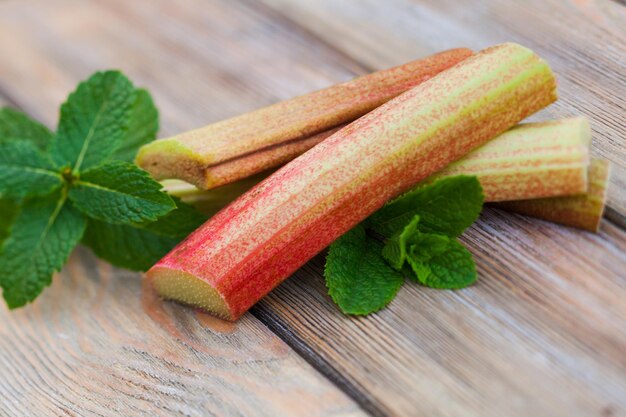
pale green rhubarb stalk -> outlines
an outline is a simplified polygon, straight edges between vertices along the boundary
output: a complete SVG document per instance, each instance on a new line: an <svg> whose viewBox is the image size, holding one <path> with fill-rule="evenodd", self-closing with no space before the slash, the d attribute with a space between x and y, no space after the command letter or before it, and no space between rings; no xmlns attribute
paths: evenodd
<svg viewBox="0 0 626 417"><path fill-rule="evenodd" d="M457 175L474 175L479 179L487 202L496 202L510 200L522 200L571 195L584 195L587 191L587 174L589 166L589 153L591 133L588 121L583 116L555 121L521 124L512 128L423 181L430 182L440 178ZM214 190L204 191L180 181L164 181L165 189L170 193L180 197L208 215L214 214L263 178L258 175Z"/></svg>
<svg viewBox="0 0 626 417"><path fill-rule="evenodd" d="M432 181L439 178L463 174L476 176L480 182L487 202L493 202L581 194L587 190L587 174L589 163L589 151L591 140L591 133L588 121L583 117L553 121L521 124L509 130L490 142L471 152L462 159L449 165L426 181Z"/></svg>
<svg viewBox="0 0 626 417"><path fill-rule="evenodd" d="M193 184L202 189L209 189L233 182L270 168L280 166L304 152L334 133L345 124L351 122L407 90L425 81L470 56L472 51L461 48L443 52L390 69L369 74L341 84L288 100L195 130L150 143L139 150L136 162L156 179L178 178Z"/></svg>
<svg viewBox="0 0 626 417"><path fill-rule="evenodd" d="M326 246L384 205L388 201L514 125L529 115L556 100L556 81L548 65L530 50L515 44L502 44L482 51L386 103L342 129L274 173L218 213L182 242L148 271L147 276L160 296L199 307L224 318L234 320Z"/></svg>
<svg viewBox="0 0 626 417"><path fill-rule="evenodd" d="M496 206L505 210L539 218L561 224L584 229L594 232L598 231L605 207L610 174L610 164L607 160L592 159L589 170L589 186L588 191L580 195L505 202L498 203Z"/></svg>

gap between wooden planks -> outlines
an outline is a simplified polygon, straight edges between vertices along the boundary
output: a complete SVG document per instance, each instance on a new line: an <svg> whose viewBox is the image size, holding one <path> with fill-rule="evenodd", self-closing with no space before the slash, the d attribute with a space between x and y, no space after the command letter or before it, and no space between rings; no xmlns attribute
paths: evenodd
<svg viewBox="0 0 626 417"><path fill-rule="evenodd" d="M478 257L482 281L474 288L456 293L428 291L409 285L388 311L362 320L341 317L325 295L318 257L256 309L255 313L374 414L407 415L421 410L443 415L548 414L575 410L571 415L621 413L619 383L624 381L624 365L615 354L624 347L621 269L624 265L624 232L606 223L599 237L488 210L483 219L466 237L466 242ZM420 46L412 33L393 35L397 42L385 43L385 13L375 31L354 31L351 36L369 34L361 46L370 52L356 57L353 47L330 48L345 41L331 30L345 19L366 19L371 4L362 11L352 9L349 16L318 15L324 8L309 11L310 21L284 20L285 8L276 13L252 3L210 3L188 0L180 3L103 1L99 3L63 1L25 4L5 15L4 29L24 42L19 52L8 37L0 37L0 50L18 58L0 64L0 85L23 107L53 125L58 104L79 79L114 62L155 93L164 119L164 135L216 120L352 77L376 66L364 60L371 52L381 69L406 59L397 54L397 45L414 46L415 52L407 60L430 52L439 45ZM442 12L426 9L438 25L443 22ZM402 22L404 16L389 8L393 22ZM311 6L307 3L291 3L287 11ZM560 398L547 397L544 392L559 392ZM181 321L193 312L181 309ZM27 31L23 24L28 23L38 30ZM34 85L47 87L33 94ZM451 43L457 39L443 38L439 41ZM606 381L596 379L606 371Z"/></svg>

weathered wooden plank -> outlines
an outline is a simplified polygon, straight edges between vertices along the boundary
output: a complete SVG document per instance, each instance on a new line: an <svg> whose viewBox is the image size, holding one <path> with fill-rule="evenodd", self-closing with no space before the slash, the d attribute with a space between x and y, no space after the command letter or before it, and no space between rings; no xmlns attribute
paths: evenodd
<svg viewBox="0 0 626 417"><path fill-rule="evenodd" d="M141 275L116 269L96 259L84 249L80 249L46 292L31 306L10 313L3 304L0 308L0 415L12 416L75 415L117 416L122 415L168 416L231 415L295 416L310 415L358 416L363 414L351 400L324 378L255 318L249 315L233 325L170 303L162 303L147 285L142 290Z"/></svg>
<svg viewBox="0 0 626 417"><path fill-rule="evenodd" d="M499 416L605 416L626 414L626 273L626 240L622 231L607 222L598 236L487 209L478 223L462 237L478 261L480 278L476 285L461 291L430 290L414 284L406 284L388 309L364 318L349 318L340 313L327 295L321 275L325 256L319 256L283 284L255 308L255 315L288 340L314 363L319 363L329 376L339 375L338 383L366 398L373 413L392 415Z"/></svg>
<svg viewBox="0 0 626 417"><path fill-rule="evenodd" d="M464 46L479 49L498 42L513 41L529 46L546 58L559 76L560 100L534 119L543 119L584 114L590 118L594 135L593 153L615 162L609 197L609 215L626 227L626 159L624 111L626 107L626 27L626 8L608 0L578 1L548 1L538 0L519 2L504 0L491 0L469 5L461 4L453 0L437 0L423 1L393 0L381 2L375 0L298 2L287 0L262 0L265 4L302 26L369 68L380 69L446 48Z"/></svg>
<svg viewBox="0 0 626 417"><path fill-rule="evenodd" d="M460 292L427 291L412 285L404 289L390 309L368 319L343 318L329 302L320 277L321 257L307 266L256 309L255 314L285 336L298 350L351 390L351 394L375 411L408 416L424 410L436 415L556 415L623 414L624 361L618 355L624 348L623 267L624 233L608 224L595 236L489 211L465 239L478 256L482 280L476 287ZM0 53L13 59L0 61L0 85L18 104L53 126L59 102L78 80L96 69L116 66L153 91L163 114L164 135L190 128L352 77L366 69L350 60L351 49L335 50L315 38L319 36L343 48L336 27L347 24L341 13L321 15L326 19L307 24L307 32L253 3L182 1L134 2L102 1L97 5L76 0L36 1L32 3L8 2L0 14ZM415 33L385 38L374 24L358 27L366 37L361 43L365 49L378 42L381 68L449 45L427 44L420 49ZM174 308L174 325L183 327L194 321L192 310ZM417 53L402 58L393 51L402 43ZM431 23L412 30L426 30L419 38L438 35ZM395 14L399 28L416 20ZM192 361L196 352L191 352L174 361ZM271 373L256 384L274 383ZM470 46L492 43L477 38ZM35 316L29 318L22 326L34 326ZM143 334L143 327L133 327L133 335ZM79 339L89 352L98 349ZM105 394L88 398L98 404ZM439 23L445 22L439 11L434 11ZM121 297L126 305L136 295ZM178 352L181 346L172 341L170 347ZM365 13L374 7L363 2ZM374 63L356 57L374 69ZM63 305L63 293L54 298ZM327 37L317 27L335 35ZM40 343L34 335L28 343ZM90 320L80 331L95 324ZM348 2L335 2L341 9ZM211 346L224 344L211 339ZM381 13L380 22L390 19ZM300 1L297 8L310 6Z"/></svg>
<svg viewBox="0 0 626 417"><path fill-rule="evenodd" d="M0 107L11 107L15 108L20 107L15 103L13 102L11 98L7 96L1 91L0 92Z"/></svg>

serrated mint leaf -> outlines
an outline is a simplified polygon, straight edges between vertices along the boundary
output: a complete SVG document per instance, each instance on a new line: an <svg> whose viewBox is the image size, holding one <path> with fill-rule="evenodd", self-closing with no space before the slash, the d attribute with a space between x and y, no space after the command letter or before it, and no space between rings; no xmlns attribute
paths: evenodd
<svg viewBox="0 0 626 417"><path fill-rule="evenodd" d="M0 140L7 139L22 139L31 141L41 150L45 150L54 135L48 128L19 111L6 107L0 110Z"/></svg>
<svg viewBox="0 0 626 417"><path fill-rule="evenodd" d="M57 134L50 147L50 156L59 168L69 166L76 173L99 165L108 160L115 151L121 144L128 128L132 106L135 100L135 90L131 82L119 71L96 72L87 80L80 83L78 87L61 107L61 114Z"/></svg>
<svg viewBox="0 0 626 417"><path fill-rule="evenodd" d="M9 139L0 141L0 198L21 198L27 196L45 195L62 186L63 182L61 175L51 169L51 163L32 142L25 140L13 140Z"/></svg>
<svg viewBox="0 0 626 417"><path fill-rule="evenodd" d="M175 208L173 200L165 193L161 191L161 184L152 179L147 172L130 163L119 161L113 161L106 164L83 172L78 180L74 181L69 191L69 197L77 208L91 218L109 223L124 224L131 224L157 220L157 218L166 214Z"/></svg>
<svg viewBox="0 0 626 417"><path fill-rule="evenodd" d="M9 200L0 200L0 253L2 250L2 245L4 241L8 236L15 217L18 211L18 205L15 201Z"/></svg>
<svg viewBox="0 0 626 417"><path fill-rule="evenodd" d="M442 289L458 289L466 287L475 282L477 276L474 262L471 253L462 245L454 239L450 239L446 249L442 252L431 257L427 260L423 260L423 256L419 255L422 250L414 246L411 247L407 256L407 261L414 271L419 282L428 287Z"/></svg>
<svg viewBox="0 0 626 417"><path fill-rule="evenodd" d="M112 159L121 160L128 162L133 162L139 147L156 139L156 137L159 127L159 120L158 111L154 104L151 96L147 90L143 89L137 89L134 102L132 106L128 128L120 145L113 155Z"/></svg>
<svg viewBox="0 0 626 417"><path fill-rule="evenodd" d="M484 198L480 184L475 176L458 176L440 179L431 184L419 187L405 194L390 202L367 219L367 225L378 233L386 237L392 237L406 226L415 215L420 215L419 231L443 234L454 237L459 235L476 220L481 210Z"/></svg>
<svg viewBox="0 0 626 417"><path fill-rule="evenodd" d="M184 238L202 224L207 219L190 206L176 200L177 208L155 222L139 225L122 225L110 224L90 219L83 241L88 246L92 249L97 256L116 266L137 271L146 271L171 250Z"/></svg>
<svg viewBox="0 0 626 417"><path fill-rule="evenodd" d="M403 282L403 276L388 265L381 256L382 243L366 235L364 227L359 225L342 236L330 246L324 273L330 296L345 314L364 315L377 311L385 307L395 296Z"/></svg>
<svg viewBox="0 0 626 417"><path fill-rule="evenodd" d="M83 216L71 206L60 191L44 198L26 200L16 216L10 231L10 235L4 242L0 256L0 285L3 289L3 296L10 308L20 307L34 300L51 281L53 273L60 270L75 246L80 240L83 234L86 222Z"/></svg>
<svg viewBox="0 0 626 417"><path fill-rule="evenodd" d="M419 222L419 217L417 214L404 228L402 231L386 241L382 251L383 258L396 270L401 270L406 258L406 247L408 239L414 235L417 231L417 227Z"/></svg>

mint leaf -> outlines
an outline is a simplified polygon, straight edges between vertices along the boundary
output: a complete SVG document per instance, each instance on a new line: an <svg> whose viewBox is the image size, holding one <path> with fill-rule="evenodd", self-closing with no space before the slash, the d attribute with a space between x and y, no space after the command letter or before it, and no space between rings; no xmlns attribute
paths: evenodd
<svg viewBox="0 0 626 417"><path fill-rule="evenodd" d="M18 205L15 201L9 200L0 200L0 253L2 249L2 245L4 241L9 235L10 229L13 223L15 217L18 211Z"/></svg>
<svg viewBox="0 0 626 417"><path fill-rule="evenodd" d="M154 104L151 96L147 90L143 89L137 89L134 102L132 106L128 128L122 142L113 155L113 159L129 162L133 162L139 147L156 139L159 125L158 111Z"/></svg>
<svg viewBox="0 0 626 417"><path fill-rule="evenodd" d="M416 215L404 228L402 231L386 241L382 251L383 258L396 270L401 270L406 258L406 247L408 239L414 235L417 231L417 227L419 222L419 215Z"/></svg>
<svg viewBox="0 0 626 417"><path fill-rule="evenodd" d="M95 220L90 220L83 241L88 246L92 249L97 256L116 266L138 271L146 271L173 248L184 238L202 224L207 219L192 207L176 199L177 208L155 222L139 225L123 225L109 224Z"/></svg>
<svg viewBox="0 0 626 417"><path fill-rule="evenodd" d="M36 298L46 286L50 285L53 272L60 270L84 232L86 222L82 215L69 205L60 191L44 198L28 200L23 204L12 225L10 235L4 242L0 256L0 285L3 289L3 295L9 307L14 308L22 306Z"/></svg>
<svg viewBox="0 0 626 417"><path fill-rule="evenodd" d="M187 236L195 230L207 220L206 216L202 214L192 206L183 202L178 197L171 197L176 205L176 209L171 211L167 214L154 222L146 223L141 225L142 229L149 230L160 235L174 237L180 240Z"/></svg>
<svg viewBox="0 0 626 417"><path fill-rule="evenodd" d="M426 233L416 232L406 241L409 246L407 250L407 254L410 250L412 260L428 261L433 257L445 252L449 247L452 239L444 235Z"/></svg>
<svg viewBox="0 0 626 417"><path fill-rule="evenodd" d="M342 236L330 246L324 273L330 296L345 314L364 315L377 311L385 307L395 296L403 282L403 278L401 274L389 267L381 255L382 243L366 235L363 225L358 225Z"/></svg>
<svg viewBox="0 0 626 417"><path fill-rule="evenodd" d="M416 214L420 216L419 231L443 234L454 237L459 235L476 220L481 210L484 198L480 184L476 177L462 175L438 180L429 185L419 187L405 194L390 202L367 219L366 225L376 232L388 238L393 236L405 227Z"/></svg>
<svg viewBox="0 0 626 417"><path fill-rule="evenodd" d="M425 260L423 251L424 247L415 245L411 247L407 256L407 260L415 273L418 281L428 287L442 289L458 289L466 287L475 282L477 275L471 253L462 245L454 239L450 239L445 250ZM410 276L412 280L415 277Z"/></svg>
<svg viewBox="0 0 626 417"><path fill-rule="evenodd" d="M119 71L97 72L87 80L81 83L61 107L61 117L56 137L50 148L50 156L59 168L68 166L72 167L74 173L97 166L109 159L124 139L130 118L131 108L135 100L135 91L131 82Z"/></svg>
<svg viewBox="0 0 626 417"><path fill-rule="evenodd" d="M115 266L135 271L146 271L172 249L176 246L180 239L155 233L148 229L126 225L110 224L96 220L90 219L84 238L83 243L90 247L97 256Z"/></svg>
<svg viewBox="0 0 626 417"><path fill-rule="evenodd" d="M5 107L0 110L0 139L23 139L31 141L41 150L45 150L54 135L47 127L32 119L25 114L11 108Z"/></svg>
<svg viewBox="0 0 626 417"><path fill-rule="evenodd" d="M161 191L161 184L152 179L147 172L130 163L119 161L113 161L101 166L83 172L79 179L74 181L69 191L69 197L77 208L91 218L111 223L122 224L140 223L147 221L155 221L158 217L166 214L175 208L175 204L167 194Z"/></svg>
<svg viewBox="0 0 626 417"><path fill-rule="evenodd" d="M2 140L0 144L0 198L20 198L27 196L45 195L60 187L63 182L60 174L50 169L51 163L39 150L34 143L26 140Z"/></svg>

